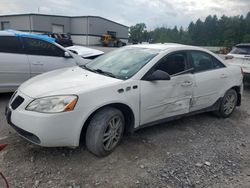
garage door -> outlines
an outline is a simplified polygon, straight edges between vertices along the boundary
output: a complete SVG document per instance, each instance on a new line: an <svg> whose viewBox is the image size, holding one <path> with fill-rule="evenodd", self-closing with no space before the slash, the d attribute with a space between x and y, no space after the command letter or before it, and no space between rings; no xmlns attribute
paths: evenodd
<svg viewBox="0 0 250 188"><path fill-rule="evenodd" d="M52 32L55 33L63 33L64 31L64 26L62 25L52 25Z"/></svg>

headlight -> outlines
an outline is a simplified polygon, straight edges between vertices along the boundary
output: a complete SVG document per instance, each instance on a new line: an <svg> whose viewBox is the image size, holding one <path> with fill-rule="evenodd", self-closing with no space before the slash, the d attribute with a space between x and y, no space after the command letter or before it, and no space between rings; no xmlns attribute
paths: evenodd
<svg viewBox="0 0 250 188"><path fill-rule="evenodd" d="M74 95L70 96L54 96L41 98L33 100L26 108L26 110L31 111L46 113L56 113L61 112L72 111L74 108L77 102L78 97Z"/></svg>

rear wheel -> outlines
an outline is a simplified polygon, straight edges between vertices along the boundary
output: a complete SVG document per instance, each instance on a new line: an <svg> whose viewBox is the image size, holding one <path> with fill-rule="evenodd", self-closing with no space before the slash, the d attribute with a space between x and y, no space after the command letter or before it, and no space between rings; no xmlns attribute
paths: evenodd
<svg viewBox="0 0 250 188"><path fill-rule="evenodd" d="M123 115L121 111L115 108L109 107L107 107L102 109L95 114L91 120L86 133L86 145L89 151L96 155L97 156L105 156L111 153L120 142L122 138L124 130L125 124L124 116Z"/></svg>
<svg viewBox="0 0 250 188"><path fill-rule="evenodd" d="M223 98L219 109L216 113L217 115L221 117L226 118L232 115L232 114L236 107L238 98L237 92L233 89L229 89L231 90L228 90L225 94Z"/></svg>

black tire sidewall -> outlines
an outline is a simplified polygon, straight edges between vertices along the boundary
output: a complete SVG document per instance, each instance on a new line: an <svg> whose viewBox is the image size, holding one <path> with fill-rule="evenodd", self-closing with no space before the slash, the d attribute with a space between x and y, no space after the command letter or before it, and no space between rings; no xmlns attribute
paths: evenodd
<svg viewBox="0 0 250 188"><path fill-rule="evenodd" d="M122 122L122 132L121 134L123 135L125 125L125 121L124 116L121 111L115 108L111 107L106 107L102 109L96 112L96 113L91 120L87 129L86 136L86 145L89 151L96 155L97 156L105 156L111 153L116 147L115 147L111 150L108 151L104 149L103 140L103 136L106 129L111 118L115 116L119 116L121 118ZM116 146L120 143L122 136L121 137Z"/></svg>
<svg viewBox="0 0 250 188"><path fill-rule="evenodd" d="M220 108L219 112L221 117L226 118L231 116L235 109L237 104L238 97L237 92L233 89L231 89L227 91L224 96L221 102ZM236 95L235 96L236 98L234 107L231 113L229 114L225 114L224 109L224 103L226 99L226 97L230 94Z"/></svg>

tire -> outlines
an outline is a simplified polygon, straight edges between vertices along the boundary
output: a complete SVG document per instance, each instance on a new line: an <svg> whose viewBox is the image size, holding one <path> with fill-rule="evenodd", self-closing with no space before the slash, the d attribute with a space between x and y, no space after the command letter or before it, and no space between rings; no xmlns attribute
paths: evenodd
<svg viewBox="0 0 250 188"><path fill-rule="evenodd" d="M221 102L219 110L215 112L216 115L223 118L227 118L231 116L235 109L237 104L238 98L237 92L233 89L231 89L227 91L224 96Z"/></svg>
<svg viewBox="0 0 250 188"><path fill-rule="evenodd" d="M124 116L121 111L115 108L111 107L105 107L97 112L93 117L91 120L87 129L86 136L86 145L88 150L95 155L99 157L101 157L109 155L116 147L120 142L122 138L124 130L125 124Z"/></svg>

